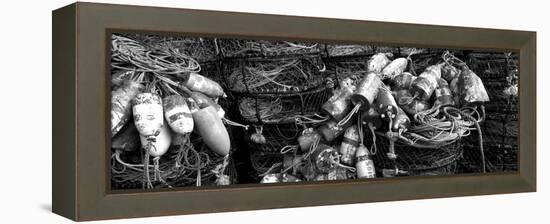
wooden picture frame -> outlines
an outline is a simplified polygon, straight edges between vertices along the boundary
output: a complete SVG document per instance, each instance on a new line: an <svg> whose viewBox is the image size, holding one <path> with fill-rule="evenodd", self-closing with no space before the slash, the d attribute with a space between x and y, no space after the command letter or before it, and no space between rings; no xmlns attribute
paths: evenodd
<svg viewBox="0 0 550 224"><path fill-rule="evenodd" d="M73 220L91 220L232 211L338 204L449 197L526 192L536 192L536 32L363 21L272 15L102 4L84 3L79 2L53 11L53 20L53 212ZM209 36L245 37L272 39L307 40L330 42L371 43L390 45L406 44L412 46L519 51L520 70L519 93L519 171L506 173L424 177L408 177L384 179L274 184L259 185L251 184L146 192L132 191L111 193L108 182L109 159L108 150L110 135L108 131L109 119L109 80L106 76L108 67L109 34L118 30L123 30L151 34L183 34Z"/></svg>

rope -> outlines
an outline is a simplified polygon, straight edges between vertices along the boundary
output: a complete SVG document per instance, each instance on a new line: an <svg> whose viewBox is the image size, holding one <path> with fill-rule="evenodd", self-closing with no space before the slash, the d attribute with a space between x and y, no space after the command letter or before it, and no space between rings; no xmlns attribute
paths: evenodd
<svg viewBox="0 0 550 224"><path fill-rule="evenodd" d="M362 104L360 103L358 103L342 120L337 123L337 126L340 127L347 123L357 111L359 111L360 108Z"/></svg>

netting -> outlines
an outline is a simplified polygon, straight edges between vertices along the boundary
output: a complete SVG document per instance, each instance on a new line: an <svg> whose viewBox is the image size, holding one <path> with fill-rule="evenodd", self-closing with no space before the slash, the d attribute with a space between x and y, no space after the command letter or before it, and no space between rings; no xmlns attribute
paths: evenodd
<svg viewBox="0 0 550 224"><path fill-rule="evenodd" d="M262 125L262 135L265 137L266 141L264 144L259 144L251 140L250 135L256 131L254 130L250 129L245 138L248 147L253 151L260 151L266 153L270 153L279 154L279 150L284 147L290 145L298 145L297 139L302 130L302 128L292 122L287 124L270 124Z"/></svg>
<svg viewBox="0 0 550 224"><path fill-rule="evenodd" d="M226 58L239 58L262 57L294 56L300 55L317 54L320 52L320 45L316 43L305 43L285 41L275 41L253 40L220 39L217 39L222 56Z"/></svg>
<svg viewBox="0 0 550 224"><path fill-rule="evenodd" d="M295 119L296 115L309 116L316 114L323 103L327 101L331 96L332 89L325 86L318 87L320 88L304 92L289 94L279 94L235 95L236 100L239 110L240 119L248 123L265 123L269 124L282 123L293 123Z"/></svg>
<svg viewBox="0 0 550 224"><path fill-rule="evenodd" d="M375 165L380 169L393 169L397 167L400 170L419 173L432 171L440 169L445 170L444 168L455 163L462 156L462 145L460 140L458 140L453 143L437 148L421 148L413 147L396 143L394 148L398 158L394 160L389 159L387 155L389 151L389 142L387 138L382 135L378 135L376 141L377 151L373 158ZM372 145L372 134L367 134L365 139L367 147L368 146Z"/></svg>
<svg viewBox="0 0 550 224"><path fill-rule="evenodd" d="M304 57L302 58L259 59L235 60L224 63L223 74L225 75L227 86L231 91L241 93L277 93L300 92L309 90L321 86L325 80L324 76L325 66L320 57Z"/></svg>
<svg viewBox="0 0 550 224"><path fill-rule="evenodd" d="M159 158L158 163L158 171L154 164L158 162L151 160L149 166L149 174L154 188L194 186L199 182L201 186L206 186L215 185L220 175L227 175L230 181L237 181L237 173L233 160L230 155L226 157L217 155L204 144L200 136L192 135L189 140L182 145L172 145L166 154ZM111 185L113 189L127 189L146 188L144 180L144 150L136 150L131 152L124 152L116 151L112 153L111 174ZM228 164L222 169L224 162ZM231 151L235 151L233 147Z"/></svg>

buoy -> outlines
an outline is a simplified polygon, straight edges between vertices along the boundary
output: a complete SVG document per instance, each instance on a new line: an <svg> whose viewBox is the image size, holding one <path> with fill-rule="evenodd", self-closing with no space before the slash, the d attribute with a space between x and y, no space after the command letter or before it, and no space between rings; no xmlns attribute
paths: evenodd
<svg viewBox="0 0 550 224"><path fill-rule="evenodd" d="M394 119L397 112L397 104L389 89L384 86L383 86L379 88L378 94L376 100L376 108L382 119L388 121L391 119Z"/></svg>
<svg viewBox="0 0 550 224"><path fill-rule="evenodd" d="M404 111L404 110L399 107L397 107L397 113L395 117L392 122L392 130L395 131L405 130L409 128L410 124L410 119Z"/></svg>
<svg viewBox="0 0 550 224"><path fill-rule="evenodd" d="M426 101L421 101L417 99L414 99L407 104L399 104L398 106L402 109L408 114L412 116L419 112L425 111L431 107ZM400 90L396 92L395 92L394 96L397 102L407 101L407 100L412 98L412 96L409 91L404 89L405 90Z"/></svg>
<svg viewBox="0 0 550 224"><path fill-rule="evenodd" d="M348 171L346 168L340 167L336 167L329 172L325 174L317 174L314 178L313 180L316 181L337 180L344 180L349 179L348 175Z"/></svg>
<svg viewBox="0 0 550 224"><path fill-rule="evenodd" d="M438 86L438 81L441 77L441 68L442 64L437 64L439 65L434 65L430 66L412 82L411 87L411 94L416 97L420 100L425 101L429 100L435 90Z"/></svg>
<svg viewBox="0 0 550 224"><path fill-rule="evenodd" d="M166 96L163 100L164 112L165 118L168 124L174 132L183 135L188 134L193 131L194 125L192 115L188 106L186 100L183 96L177 95Z"/></svg>
<svg viewBox="0 0 550 224"><path fill-rule="evenodd" d="M213 99L199 92L191 92L191 97L197 104L201 109L206 107L208 106L212 106L216 109L217 113L220 117L220 118L224 118L225 116L225 112L221 106L215 102L214 101Z"/></svg>
<svg viewBox="0 0 550 224"><path fill-rule="evenodd" d="M444 79L440 79L439 82L439 87L435 90L435 94L436 100L434 103L434 106L442 106L440 107L449 106L454 106L455 104L452 92L448 84Z"/></svg>
<svg viewBox="0 0 550 224"><path fill-rule="evenodd" d="M361 118L364 124L372 126L375 130L379 130L383 128L383 122L378 111L373 108L370 108L368 111L361 114Z"/></svg>
<svg viewBox="0 0 550 224"><path fill-rule="evenodd" d="M368 71L370 72L374 72L380 74L382 71L391 61L388 57L393 57L393 54L389 53L379 53L375 54L369 59L368 64Z"/></svg>
<svg viewBox="0 0 550 224"><path fill-rule="evenodd" d="M345 132L343 137L342 142L340 145L339 151L341 155L340 161L344 164L348 165L352 165L354 164L355 154L356 149L359 145L359 134L357 130L357 127L358 126L354 125L348 128L347 128Z"/></svg>
<svg viewBox="0 0 550 224"><path fill-rule="evenodd" d="M228 133L220 118L216 112L215 107L209 106L198 110L192 114L195 125L199 133L202 138L204 143L212 150L218 154L224 156L228 154L230 150L230 141Z"/></svg>
<svg viewBox="0 0 550 224"><path fill-rule="evenodd" d="M150 156L155 157L159 157L165 154L168 150L171 144L172 138L172 134L170 130L167 125L163 125L159 134L159 135L156 136L154 141L149 141L148 138L142 135L140 137L140 141L143 147L147 146L150 142L154 147L145 148L146 151Z"/></svg>
<svg viewBox="0 0 550 224"><path fill-rule="evenodd" d="M164 122L164 118L162 101L159 95L152 93L140 93L132 100L134 121L136 127L141 136L143 136L147 138L157 136L160 132Z"/></svg>
<svg viewBox="0 0 550 224"><path fill-rule="evenodd" d="M326 142L331 142L338 137L341 136L348 127L351 126L351 122L348 122L343 125L345 126L338 126L337 122L333 120L329 120L329 121L322 125L317 129L318 131Z"/></svg>
<svg viewBox="0 0 550 224"><path fill-rule="evenodd" d="M361 145L357 148L355 158L356 156L356 170L357 178L361 179L370 178L375 178L376 176L374 163L371 159L370 157L369 150L363 145Z"/></svg>
<svg viewBox="0 0 550 224"><path fill-rule="evenodd" d="M343 119L351 109L350 105L351 101L351 97L355 88L352 84L352 80L348 78L341 82L339 90L335 91L335 94L326 102L322 105L321 110L322 113L328 115L335 120L339 121Z"/></svg>
<svg viewBox="0 0 550 224"><path fill-rule="evenodd" d="M417 77L408 72L404 72L399 75L398 75L391 80L391 86L392 90L396 91L405 89L405 90L409 89L412 83Z"/></svg>
<svg viewBox="0 0 550 224"><path fill-rule="evenodd" d="M364 111L368 110L376 98L378 94L379 89L383 84L377 74L371 72L366 75L360 82L355 90L355 91L351 97L351 101L355 106L360 105L359 108L360 110Z"/></svg>
<svg viewBox="0 0 550 224"><path fill-rule="evenodd" d="M473 106L482 104L490 100L482 81L475 73L465 66L461 71L460 77L459 75L457 85L460 96L460 102L463 107L469 105Z"/></svg>
<svg viewBox="0 0 550 224"><path fill-rule="evenodd" d="M318 132L318 131L312 128L308 128L303 130L297 140L301 151L304 152L308 152L310 149L311 145L315 142L320 140L321 136Z"/></svg>
<svg viewBox="0 0 550 224"><path fill-rule="evenodd" d="M406 68L407 68L408 62L407 58L397 58L387 65L382 71L382 79L388 79L392 80L397 76L403 73Z"/></svg>
<svg viewBox="0 0 550 224"><path fill-rule="evenodd" d="M200 92L212 98L217 98L226 96L223 89L218 83L210 79L196 73L184 73L177 75L184 80L183 85L193 91Z"/></svg>
<svg viewBox="0 0 550 224"><path fill-rule="evenodd" d="M111 136L116 135L128 122L132 117L132 100L137 95L143 91L144 86L138 82L128 80L128 81L123 82L121 86L112 91L111 96Z"/></svg>
<svg viewBox="0 0 550 224"><path fill-rule="evenodd" d="M460 74L460 70L458 69L454 66L448 63L445 63L441 68L441 77L448 82L450 82Z"/></svg>
<svg viewBox="0 0 550 224"><path fill-rule="evenodd" d="M317 171L321 173L329 173L333 168L338 167L339 159L339 155L336 149L327 145L323 144L319 144L319 145L311 155L312 161L315 165Z"/></svg>

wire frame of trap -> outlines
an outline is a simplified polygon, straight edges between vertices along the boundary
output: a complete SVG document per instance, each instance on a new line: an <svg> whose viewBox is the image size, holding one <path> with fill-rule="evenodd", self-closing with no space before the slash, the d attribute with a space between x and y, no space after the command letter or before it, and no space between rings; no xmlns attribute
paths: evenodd
<svg viewBox="0 0 550 224"><path fill-rule="evenodd" d="M405 171L407 175L430 175L453 174L456 170L456 163L462 156L462 144L460 139L457 140L447 145L436 148L419 148L403 144L396 142L394 146L395 153L398 157L395 159L389 159L387 155L390 146L389 141L383 134L380 135L376 134L376 142L377 152L372 156L375 166L379 172L384 169L394 169L396 168L401 171ZM372 134L369 133L365 135L365 144L367 147L371 147L373 143Z"/></svg>
<svg viewBox="0 0 550 224"><path fill-rule="evenodd" d="M325 72L326 67L320 57L316 56L310 57L296 57L274 58L241 59L233 60L224 60L222 71L228 88L231 92L252 94L265 93L291 93L302 92L319 87L325 82Z"/></svg>
<svg viewBox="0 0 550 224"><path fill-rule="evenodd" d="M317 43L294 42L288 41L276 41L256 40L234 39L217 39L217 43L222 57L227 58L242 58L267 57L271 58L278 57L299 56L310 55L316 55L320 53L321 49L321 45Z"/></svg>
<svg viewBox="0 0 550 224"><path fill-rule="evenodd" d="M188 56L200 63L208 62L212 62L218 59L219 50L214 39L210 38L190 37L167 36L155 35L129 34L123 35L136 40L137 40L152 47L168 48L170 49L179 51L179 52Z"/></svg>
<svg viewBox="0 0 550 224"><path fill-rule="evenodd" d="M180 145L176 144L171 145L169 149L164 155L160 157L159 164L160 172L162 179L167 183L163 183L159 180L155 178L155 172L152 167L149 172L155 188L163 188L168 186L175 187L195 186L197 181L197 175L199 171L198 157L201 161L200 167L201 179L201 186L211 186L216 185L217 175L213 171L216 167L224 163L224 157L216 154L205 145L200 136L191 133L189 144ZM111 187L113 190L136 189L140 189L144 187L144 171L133 169L127 167L125 168L113 158L111 165ZM230 182L236 184L238 175L232 155L236 148L232 145L226 167L222 174L229 176ZM137 150L132 152L125 152L120 155L120 159L126 163L135 164L143 164L144 154L144 150ZM233 139L230 127L228 129L231 139ZM173 137L173 141L180 141L179 140ZM185 169L180 167L185 165Z"/></svg>

